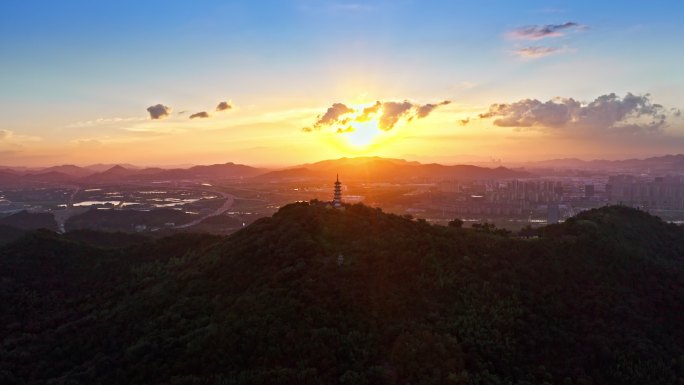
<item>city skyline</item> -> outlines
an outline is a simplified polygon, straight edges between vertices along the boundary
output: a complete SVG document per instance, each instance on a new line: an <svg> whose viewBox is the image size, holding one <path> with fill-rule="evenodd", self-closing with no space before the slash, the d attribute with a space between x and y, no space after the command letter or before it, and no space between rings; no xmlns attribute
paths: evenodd
<svg viewBox="0 0 684 385"><path fill-rule="evenodd" d="M678 70L684 51L676 47L684 29L679 21L684 5L665 1L610 4L529 1L510 3L384 1L360 2L321 1L164 3L160 2L27 1L1 4L0 37L4 62L0 77L0 165L48 166L53 164L132 163L142 165L200 164L232 162L266 166L286 166L342 157L379 156L442 163L472 162L496 159L511 162L569 157L619 159L679 153L684 146L684 119L681 114L684 80Z"/></svg>

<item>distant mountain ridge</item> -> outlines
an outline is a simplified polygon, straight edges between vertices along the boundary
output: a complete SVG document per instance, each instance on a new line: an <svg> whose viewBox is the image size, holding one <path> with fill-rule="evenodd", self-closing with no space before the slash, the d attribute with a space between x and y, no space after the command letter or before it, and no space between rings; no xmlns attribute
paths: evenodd
<svg viewBox="0 0 684 385"><path fill-rule="evenodd" d="M83 179L83 181L99 183L114 182L121 180L130 180L143 181L158 180L211 179L228 179L249 178L264 173L265 170L245 165L228 162L230 163L221 164L193 166L187 169L165 169L159 168L129 169L118 165L102 172L91 175Z"/></svg>
<svg viewBox="0 0 684 385"><path fill-rule="evenodd" d="M589 161L576 158L565 158L531 162L527 162L523 164L525 167L536 168L553 168L576 169L598 170L615 169L643 169L666 170L684 170L684 154L676 154L674 155L668 155L652 157L641 159L636 158L620 160L605 160L601 159L587 160Z"/></svg>
<svg viewBox="0 0 684 385"><path fill-rule="evenodd" d="M144 168L132 168L121 165L115 165L98 172L88 168L71 165L63 165L28 171L19 171L11 169L0 169L0 185L9 187L16 186L47 185L52 184L108 183L129 182L146 182L164 180L206 180L250 178L268 171L267 170L230 162L223 164L205 165L195 166L185 169L165 169L156 167Z"/></svg>
<svg viewBox="0 0 684 385"><path fill-rule="evenodd" d="M97 171L100 165L81 167L73 165L62 165L27 171L8 169L0 170L0 184L10 186L44 184L60 184L138 182L188 180L247 179L259 182L288 182L328 179L339 173L345 181L362 181L395 182L407 181L418 182L427 180L450 179L493 179L527 177L529 173L504 167L490 168L468 165L445 165L434 163L424 164L419 162L400 159L373 157L359 157L326 160L294 167L276 170L271 170L230 162L222 164L200 165L184 168L176 168L166 169L158 167L140 168L129 165L116 165Z"/></svg>
<svg viewBox="0 0 684 385"><path fill-rule="evenodd" d="M83 167L68 164L36 169L4 167L0 168L0 185L5 186L93 183L141 182L168 180L193 180L248 179L257 182L296 182L329 179L338 173L344 181L385 182L414 182L457 179L495 179L524 178L534 175L526 170L543 169L571 169L601 171L624 171L645 170L663 172L680 172L684 170L684 153L639 159L611 160L592 160L588 161L576 158L568 158L522 163L524 170L501 166L494 168L470 165L447 165L435 163L423 163L401 159L377 157L361 157L332 159L280 169L268 169L230 162L222 164L200 165L184 168L139 167L128 164L106 165L100 164Z"/></svg>
<svg viewBox="0 0 684 385"><path fill-rule="evenodd" d="M332 160L327 160L272 172L262 175L256 178L266 181L291 181L330 178L338 174L346 181L387 182L404 182L446 179L495 179L529 177L530 173L510 169L504 167L490 168L468 165L445 165L434 163L424 164L419 162L400 159L373 157L360 157L356 158L343 158Z"/></svg>

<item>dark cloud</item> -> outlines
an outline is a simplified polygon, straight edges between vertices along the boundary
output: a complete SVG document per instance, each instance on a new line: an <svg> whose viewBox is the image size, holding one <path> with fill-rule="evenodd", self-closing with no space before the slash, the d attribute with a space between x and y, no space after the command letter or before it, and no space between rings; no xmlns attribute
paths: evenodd
<svg viewBox="0 0 684 385"><path fill-rule="evenodd" d="M561 51L560 49L555 47L537 46L530 46L528 47L520 48L513 51L515 55L524 58L531 58L531 59L544 57Z"/></svg>
<svg viewBox="0 0 684 385"><path fill-rule="evenodd" d="M573 30L584 29L585 27L575 22L565 22L567 23L559 24L536 25L517 28L508 33L510 38L521 40L538 40L550 37L558 37L563 36L566 31Z"/></svg>
<svg viewBox="0 0 684 385"><path fill-rule="evenodd" d="M318 129L327 126L331 126L337 123L345 124L347 119L340 120L341 116L355 112L353 109L348 107L342 103L334 103L326 112L323 116L318 117L314 127Z"/></svg>
<svg viewBox="0 0 684 385"><path fill-rule="evenodd" d="M439 106L447 105L451 103L451 101L446 100L442 102L437 104L426 104L417 108L416 115L417 118L423 118L428 116L433 110Z"/></svg>
<svg viewBox="0 0 684 385"><path fill-rule="evenodd" d="M150 115L150 118L154 120L166 118L164 117L168 116L171 112L171 108L167 106L161 104L157 104L149 107L147 109Z"/></svg>
<svg viewBox="0 0 684 385"><path fill-rule="evenodd" d="M222 111L227 110L232 108L232 105L225 101L219 102L216 108L216 111Z"/></svg>
<svg viewBox="0 0 684 385"><path fill-rule="evenodd" d="M200 111L202 112L195 113L189 116L189 119L202 118L208 118L211 116L205 111Z"/></svg>
<svg viewBox="0 0 684 385"><path fill-rule="evenodd" d="M459 124L462 126L466 126L470 121L470 118L467 118L459 120Z"/></svg>
<svg viewBox="0 0 684 385"><path fill-rule="evenodd" d="M303 127L302 130L304 132L311 132L314 130L310 127Z"/></svg>
<svg viewBox="0 0 684 385"><path fill-rule="evenodd" d="M629 133L660 132L666 124L668 116L674 115L671 111L658 104L651 103L650 95L634 95L629 93L622 98L612 93L600 96L590 103L582 103L572 98L557 98L544 102L534 99L526 99L508 104L492 104L487 112L478 116L483 119L494 119L493 124L500 127L533 128L551 130L557 130L566 129L575 131Z"/></svg>

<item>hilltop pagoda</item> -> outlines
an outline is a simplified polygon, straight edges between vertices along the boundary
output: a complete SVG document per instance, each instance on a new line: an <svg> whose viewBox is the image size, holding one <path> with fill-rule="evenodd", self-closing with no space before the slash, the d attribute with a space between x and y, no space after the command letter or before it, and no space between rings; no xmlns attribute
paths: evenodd
<svg viewBox="0 0 684 385"><path fill-rule="evenodd" d="M332 202L332 206L335 208L342 208L341 193L341 183L339 180L339 174L337 174L337 178L335 183L334 186L334 197Z"/></svg>

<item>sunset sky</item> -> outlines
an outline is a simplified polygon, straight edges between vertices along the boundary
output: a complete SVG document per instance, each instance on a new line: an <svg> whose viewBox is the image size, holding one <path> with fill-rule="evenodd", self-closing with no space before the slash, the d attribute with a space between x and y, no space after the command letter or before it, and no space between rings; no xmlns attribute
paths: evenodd
<svg viewBox="0 0 684 385"><path fill-rule="evenodd" d="M0 165L40 166L57 164L128 163L143 165L169 165L235 162L264 166L289 165L341 157L374 155L446 163L537 160L564 157L619 159L684 152L684 45L684 1L358 1L107 1L103 0L59 1L6 0L0 6Z"/></svg>

